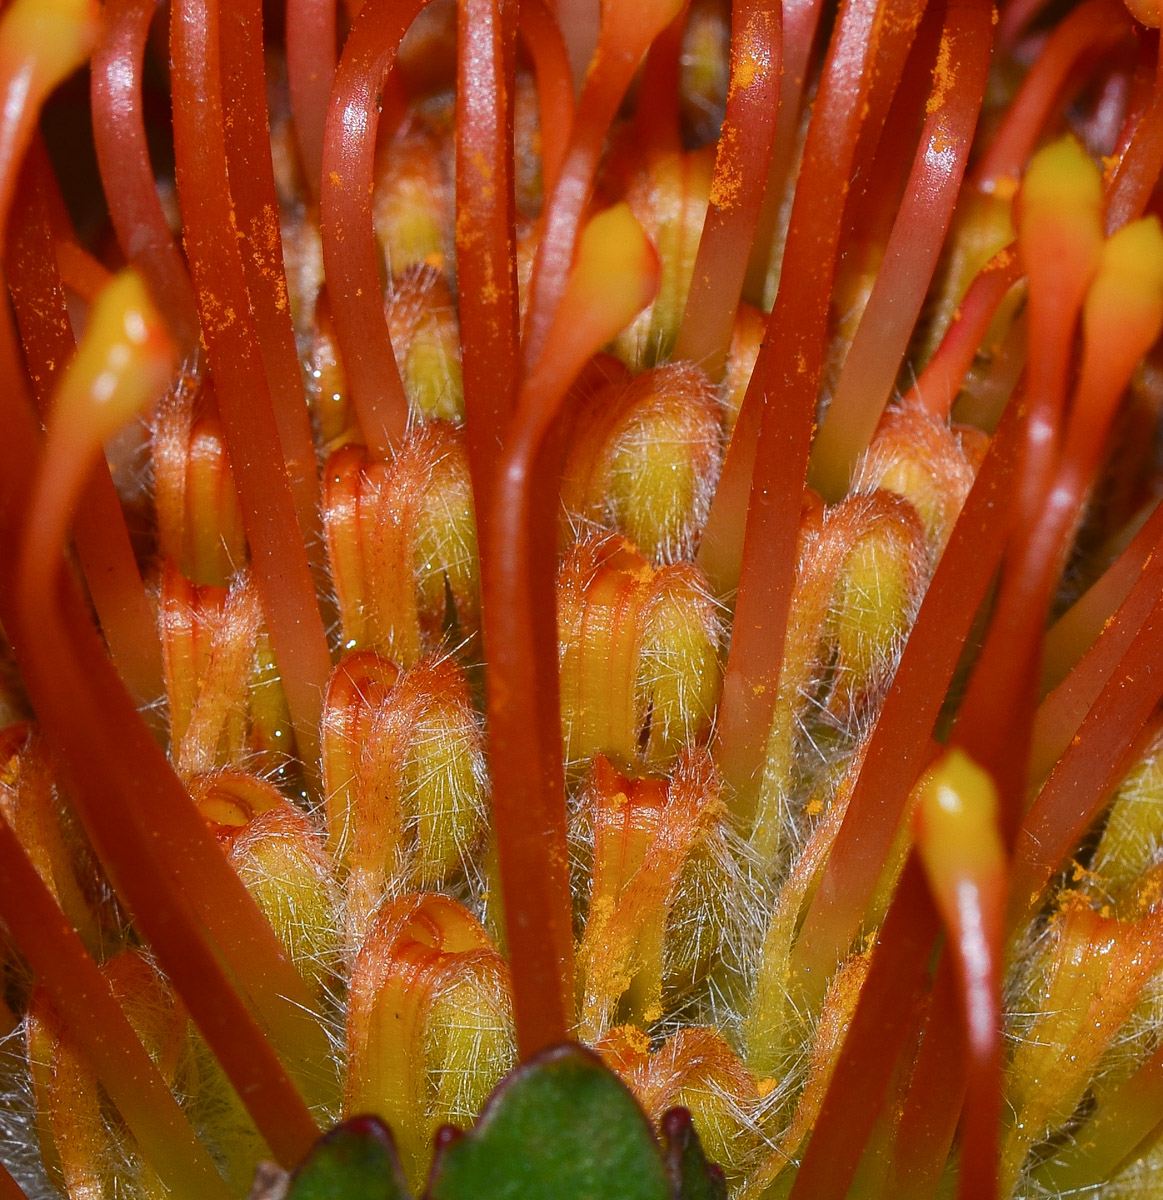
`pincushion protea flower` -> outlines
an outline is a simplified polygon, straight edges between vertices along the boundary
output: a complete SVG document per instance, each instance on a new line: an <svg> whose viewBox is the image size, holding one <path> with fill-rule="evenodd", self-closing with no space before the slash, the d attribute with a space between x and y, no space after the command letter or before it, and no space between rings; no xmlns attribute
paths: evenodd
<svg viewBox="0 0 1163 1200"><path fill-rule="evenodd" d="M1163 1119L1159 560L1157 341L1163 321L1163 236L1152 214L1163 155L1158 13L1152 4L892 0L591 3L289 0L279 21L257 1L13 0L0 17L0 230L10 305L0 318L0 619L4 632L0 863L7 1138L0 1195L244 1196L263 1158L276 1194L347 1195L354 1169L378 1195L557 1194L738 1197L1156 1195ZM81 243L36 127L40 105L85 62L110 234ZM164 61L167 29L174 171L156 178L147 144L144 61Z"/></svg>

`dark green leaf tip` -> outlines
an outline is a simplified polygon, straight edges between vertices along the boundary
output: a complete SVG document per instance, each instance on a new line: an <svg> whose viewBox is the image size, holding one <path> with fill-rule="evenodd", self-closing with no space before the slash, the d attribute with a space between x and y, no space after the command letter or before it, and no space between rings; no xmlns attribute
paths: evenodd
<svg viewBox="0 0 1163 1200"><path fill-rule="evenodd" d="M323 1138L294 1174L286 1200L412 1200L403 1177L392 1136L388 1128L377 1117L359 1116L340 1124Z"/></svg>
<svg viewBox="0 0 1163 1200"><path fill-rule="evenodd" d="M672 1195L660 1150L644 1114L623 1084L592 1053L572 1044L546 1050L510 1074L494 1093L473 1130L438 1150L428 1192L429 1200L593 1200L670 1200Z"/></svg>

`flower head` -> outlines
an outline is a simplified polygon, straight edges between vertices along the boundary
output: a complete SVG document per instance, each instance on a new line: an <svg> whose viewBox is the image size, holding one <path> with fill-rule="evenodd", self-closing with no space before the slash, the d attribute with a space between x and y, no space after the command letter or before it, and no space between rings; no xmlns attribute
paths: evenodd
<svg viewBox="0 0 1163 1200"><path fill-rule="evenodd" d="M10 1168L30 1194L241 1196L261 1156L295 1168L327 1123L370 1111L390 1121L401 1157L392 1188L422 1190L440 1125L471 1123L518 1058L541 1064L510 1076L473 1136L440 1142L431 1194L453 1196L539 1089L596 1087L648 1147L639 1183L684 1194L683 1170L738 1197L934 1194L943 1179L963 1196L1139 1195L1163 1160L1160 728L1163 568L1157 435L1163 266L1157 187L1163 163L1163 65L1152 5L980 0L705 0L591 4L578 0L289 0L279 29L257 0L108 0L106 6L14 0L0 18L0 244L12 306L0 312L0 900L11 1111L28 1117ZM86 60L107 230L82 242L59 193L70 164L46 152L35 121L56 86ZM382 1134L352 1125L321 1146L303 1180L358 1140L382 1163ZM172 129L155 127L149 69L168 53ZM542 1051L570 1037L588 1044L638 1098L638 1114L590 1056ZM173 171L154 170L157 134L172 138ZM679 1104L722 1171L706 1169Z"/></svg>

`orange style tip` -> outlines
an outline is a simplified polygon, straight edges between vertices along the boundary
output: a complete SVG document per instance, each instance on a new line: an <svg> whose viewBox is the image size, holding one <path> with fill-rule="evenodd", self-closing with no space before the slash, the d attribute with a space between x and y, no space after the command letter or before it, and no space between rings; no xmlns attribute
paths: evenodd
<svg viewBox="0 0 1163 1200"><path fill-rule="evenodd" d="M939 896L948 895L967 875L980 880L983 875L1003 869L1004 853L998 828L998 796L992 777L959 748L953 748L925 776L920 786L916 812L917 847L931 885Z"/></svg>
<svg viewBox="0 0 1163 1200"><path fill-rule="evenodd" d="M1118 338L1133 336L1142 342L1138 353L1144 353L1157 336L1163 319L1163 235L1158 218L1153 216L1124 225L1104 243L1099 270L1086 299L1086 316L1088 323L1100 323L1107 327L1107 336Z"/></svg>
<svg viewBox="0 0 1163 1200"><path fill-rule="evenodd" d="M585 309L602 314L601 321L612 327L611 337L654 299L659 287L661 266L658 254L627 203L621 202L589 219L582 233L564 307Z"/></svg>
<svg viewBox="0 0 1163 1200"><path fill-rule="evenodd" d="M86 61L97 43L101 20L101 7L96 0L15 0L0 23L0 62L27 59L32 61L39 90L47 93Z"/></svg>
<svg viewBox="0 0 1163 1200"><path fill-rule="evenodd" d="M1061 278L1063 273L1083 284L1091 278L1097 266L1103 242L1101 172L1074 137L1067 136L1043 148L1035 155L1023 181L1017 202L1018 245L1028 273Z"/></svg>
<svg viewBox="0 0 1163 1200"><path fill-rule="evenodd" d="M675 19L685 6L684 0L646 0L642 3L614 3L602 5L602 29L601 42L602 48L617 47L622 50L632 46L637 53L644 53L649 44Z"/></svg>
<svg viewBox="0 0 1163 1200"><path fill-rule="evenodd" d="M1046 146L1035 154L1021 184L1019 203L1023 223L1069 210L1083 210L1098 213L1102 205L1101 172L1075 137L1067 135Z"/></svg>
<svg viewBox="0 0 1163 1200"><path fill-rule="evenodd" d="M1136 21L1149 28L1159 28L1161 23L1161 8L1158 0L1124 0L1124 4L1127 10Z"/></svg>
<svg viewBox="0 0 1163 1200"><path fill-rule="evenodd" d="M100 293L91 312L88 328L61 386L54 418L61 427L94 443L102 442L155 401L172 380L177 364L176 348L139 275L129 270L119 273Z"/></svg>

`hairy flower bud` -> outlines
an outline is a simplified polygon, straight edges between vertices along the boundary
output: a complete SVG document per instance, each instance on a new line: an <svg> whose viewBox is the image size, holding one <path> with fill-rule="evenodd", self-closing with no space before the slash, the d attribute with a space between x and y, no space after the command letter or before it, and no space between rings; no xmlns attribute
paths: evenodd
<svg viewBox="0 0 1163 1200"><path fill-rule="evenodd" d="M357 948L381 899L408 889L440 883L468 865L471 849L480 840L485 821L483 741L462 668L452 659L428 658L398 676L393 665L367 651L348 656L336 669L329 686L322 731L323 767L329 845L346 882L349 943Z"/></svg>
<svg viewBox="0 0 1163 1200"><path fill-rule="evenodd" d="M1088 869L1082 876L1082 885L1097 901L1111 903L1119 916L1131 916L1138 901L1137 887L1159 863L1159 831L1163 824L1163 758L1160 743L1157 738L1123 780L1111 804L1103 832Z"/></svg>
<svg viewBox="0 0 1163 1200"><path fill-rule="evenodd" d="M247 543L241 513L222 430L209 395L187 377L160 401L153 421L151 445L160 551L194 583L225 586L235 571L241 570L247 560Z"/></svg>
<svg viewBox="0 0 1163 1200"><path fill-rule="evenodd" d="M134 1139L104 1096L95 1073L64 1028L43 992L33 994L25 1027L42 1154L50 1175L73 1200L94 1200L113 1193L148 1200L167 1193L149 1163L140 1158ZM191 1083L187 1016L154 966L137 950L122 950L100 968L127 1017L167 1084L178 1087Z"/></svg>
<svg viewBox="0 0 1163 1200"><path fill-rule="evenodd" d="M464 421L464 405L459 326L455 304L445 277L433 267L422 266L409 270L396 278L386 300L386 310L393 349L412 413L421 420Z"/></svg>
<svg viewBox="0 0 1163 1200"><path fill-rule="evenodd" d="M720 681L717 657L721 634L718 616L699 570L686 562L654 570L626 540L614 537L580 543L569 551L558 579L558 615L561 664L562 717L568 763L580 763L599 752L621 765L638 762L661 767L673 761L681 746L705 731L718 696Z"/></svg>
<svg viewBox="0 0 1163 1200"><path fill-rule="evenodd" d="M191 797L221 843L230 861L314 994L320 997L332 984L340 962L339 890L332 877L332 865L324 849L322 833L313 820L290 804L273 785L255 776L230 770L197 777L191 781Z"/></svg>
<svg viewBox="0 0 1163 1200"><path fill-rule="evenodd" d="M708 1158L720 1166L730 1182L739 1182L753 1164L763 1140L758 1122L762 1094L757 1082L722 1035L713 1028L688 1027L671 1036L641 1064L626 1074L626 1081L652 1120L658 1123L667 1110L680 1106L689 1110Z"/></svg>
<svg viewBox="0 0 1163 1200"><path fill-rule="evenodd" d="M612 1189L723 1197L682 1104L740 1200L853 1195L1154 1195L1163 1158L1163 863L1159 860L1160 534L1163 240L1158 220L1163 83L1151 0L986 3L621 0L291 0L273 26L259 1L171 0L168 74L153 0L8 0L0 24L0 231L18 341L0 335L0 1034L24 1029L49 1185L82 1200L212 1200L246 1193L258 1156L322 1167L289 1182L294 1197L374 1141L384 1186L403 1188L386 1129L369 1116L310 1149L340 1103L387 1118L403 1157L408 1192L572 1191L533 1173L583 1165ZM116 248L76 207L57 129L71 99L41 104L93 45L91 123ZM644 1102L660 1139L582 1049L531 1062L425 1180L435 1129L471 1123L503 1070L566 1038L590 1041ZM538 1099L591 1084L626 1120ZM1 1157L31 1196L45 1190L22 1149ZM1096 578L1101 586L1046 639L1046 620ZM0 1131L24 1117L13 1071ZM173 114L173 171L151 108ZM1023 816L1026 759L1044 788ZM138 414L164 391L147 446ZM618 1169L614 1142L636 1151L640 1170ZM117 1003L162 1067L156 1079ZM1039 659L1054 697L1036 710ZM521 1143L527 1118L556 1132Z"/></svg>
<svg viewBox="0 0 1163 1200"><path fill-rule="evenodd" d="M636 370L666 361L674 347L690 287L697 250L709 200L714 156L704 151L687 154L656 154L630 180L626 196L633 212L656 247L662 265L657 299L632 321L616 341L619 355Z"/></svg>
<svg viewBox="0 0 1163 1200"><path fill-rule="evenodd" d="M758 853L766 859L775 855L784 837L792 800L802 777L818 777L823 750L841 734L841 745L850 745L883 696L927 579L930 562L920 521L909 503L886 491L850 497L804 527L776 705L751 840ZM821 798L813 795L807 812L814 817Z"/></svg>
<svg viewBox="0 0 1163 1200"><path fill-rule="evenodd" d="M392 1128L410 1186L418 1190L424 1180L436 1128L445 1122L468 1123L477 1114L486 1096L515 1058L507 967L479 924L459 905L442 895L407 895L386 905L374 920L352 970L347 1029L348 1078L345 1108L350 1113L372 1112L384 1118Z"/></svg>
<svg viewBox="0 0 1163 1200"><path fill-rule="evenodd" d="M872 443L858 466L853 486L854 493L871 493L878 489L898 495L911 503L921 520L934 561L945 545L975 475L975 460L967 453L960 436L944 422L918 407L894 407L886 411Z"/></svg>
<svg viewBox="0 0 1163 1200"><path fill-rule="evenodd" d="M614 771L603 757L597 757L587 788L589 807L583 818L592 830L592 882L585 930L579 950L581 989L580 1033L588 1042L600 1038L618 1020L647 1026L662 1017L663 986L695 976L704 963L676 961L669 949L671 914L682 891L691 889L697 858L714 834L724 812L718 798L718 782L706 751L693 751L683 758L671 780L630 779ZM691 914L707 936L716 924L714 911ZM710 936L707 943L694 951L705 958L715 952Z"/></svg>
<svg viewBox="0 0 1163 1200"><path fill-rule="evenodd" d="M774 1147L748 1181L759 1195L797 1159L797 1153L818 1119L870 966L868 954L852 955L839 966L829 986L816 1021L809 1056L800 1054L801 1038L812 1016L791 1006L779 1015L792 1029L773 1027L765 1022L762 1008L752 1012L748 1028L747 1064L754 1073L779 1077L779 1090L772 1095L780 1108L793 1110Z"/></svg>
<svg viewBox="0 0 1163 1200"><path fill-rule="evenodd" d="M699 368L683 362L643 373L624 388L614 385L598 393L574 436L563 482L562 502L572 519L597 522L624 534L655 562L671 562L690 557L708 511L719 464L719 407L710 381Z"/></svg>
<svg viewBox="0 0 1163 1200"><path fill-rule="evenodd" d="M1029 1148L1054 1135L1069 1122L1087 1091L1093 1072L1134 1011L1144 989L1163 963L1163 912L1156 908L1131 921L1097 914L1083 898L1068 894L1036 954L1029 977L1024 981L1019 1013L1015 1022L1018 1033L1016 1048L1006 1071L1007 1126L1002 1143L1002 1188L1011 1189Z"/></svg>
<svg viewBox="0 0 1163 1200"><path fill-rule="evenodd" d="M474 509L466 455L460 434L450 426L437 422L415 428L391 461L369 462L361 446L346 447L333 454L325 469L324 525L346 649L373 648L405 665L414 663L425 649L437 645L449 617L456 619L463 635L476 630L479 608L479 576Z"/></svg>
<svg viewBox="0 0 1163 1200"><path fill-rule="evenodd" d="M453 259L452 189L442 151L445 147L433 129L420 128L394 139L378 170L373 206L376 231L389 277L400 277L409 269L426 265L441 269Z"/></svg>
<svg viewBox="0 0 1163 1200"><path fill-rule="evenodd" d="M55 786L50 759L37 729L29 723L19 723L0 730L0 817L10 825L39 874L90 951L97 952L107 931L102 927L112 914L102 912L99 878L92 856L69 808L62 803Z"/></svg>
<svg viewBox="0 0 1163 1200"><path fill-rule="evenodd" d="M263 625L257 590L249 575L236 575L228 590L211 585L194 586L168 562L163 567L159 612L166 689L170 707L171 753L178 772L186 777L240 762L256 753L274 767L292 750L292 733L284 699Z"/></svg>

